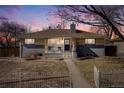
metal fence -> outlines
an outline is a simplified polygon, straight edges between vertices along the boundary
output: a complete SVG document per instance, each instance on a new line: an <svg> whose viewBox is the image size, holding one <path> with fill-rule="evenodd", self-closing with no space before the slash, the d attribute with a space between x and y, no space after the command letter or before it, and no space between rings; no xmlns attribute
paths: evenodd
<svg viewBox="0 0 124 93"><path fill-rule="evenodd" d="M124 86L124 70L120 70L106 71L99 71L95 66L94 69L94 81L96 85L97 89L98 87L103 88L123 88Z"/></svg>
<svg viewBox="0 0 124 93"><path fill-rule="evenodd" d="M100 82L99 80L100 86L98 87L103 87L104 88L109 87L107 88L111 87L110 88L114 87L112 88L117 87L119 87L117 88L122 87L123 89L124 85L124 70L116 70L114 71L104 71L100 72L100 77L99 75L100 80Z"/></svg>
<svg viewBox="0 0 124 93"><path fill-rule="evenodd" d="M39 73L34 73L25 75L27 74L25 73L20 72L18 73L11 73L11 75L9 74L6 75L6 77L0 78L0 88L68 88L72 87L71 79L69 75L64 75L63 73L59 73L55 75L52 75L50 76L46 74L48 73L39 75Z"/></svg>

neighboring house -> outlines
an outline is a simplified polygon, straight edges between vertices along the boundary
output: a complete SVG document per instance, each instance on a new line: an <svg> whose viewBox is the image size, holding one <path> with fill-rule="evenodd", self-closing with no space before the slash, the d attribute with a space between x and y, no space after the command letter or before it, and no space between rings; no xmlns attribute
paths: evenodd
<svg viewBox="0 0 124 93"><path fill-rule="evenodd" d="M76 28L74 24L71 24L70 29L50 29L37 32L30 33L19 36L18 37L23 46L23 55L27 53L25 49L24 51L24 48L29 50L32 48L26 46L30 46L30 45L36 49L35 47L38 46L36 47L40 46L37 51L43 54L48 53L59 53L57 54L67 53L67 52L73 55L72 56L82 57L87 56L104 56L104 45L108 43L108 42L105 38L105 37L99 34L92 33L90 32L86 32L78 30L76 30Z"/></svg>
<svg viewBox="0 0 124 93"><path fill-rule="evenodd" d="M123 40L119 38L115 38L113 41L113 43L116 47L117 45L117 56L124 56L124 40Z"/></svg>

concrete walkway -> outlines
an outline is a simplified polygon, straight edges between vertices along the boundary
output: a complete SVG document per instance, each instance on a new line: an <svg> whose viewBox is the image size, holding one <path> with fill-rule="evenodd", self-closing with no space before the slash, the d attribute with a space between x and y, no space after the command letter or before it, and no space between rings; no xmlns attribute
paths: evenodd
<svg viewBox="0 0 124 93"><path fill-rule="evenodd" d="M65 59L65 63L66 63L70 73L71 73L71 76L74 89L75 88L90 88L91 87L87 81L86 82L85 78L82 77L84 76L81 76L80 72L74 63L71 59Z"/></svg>

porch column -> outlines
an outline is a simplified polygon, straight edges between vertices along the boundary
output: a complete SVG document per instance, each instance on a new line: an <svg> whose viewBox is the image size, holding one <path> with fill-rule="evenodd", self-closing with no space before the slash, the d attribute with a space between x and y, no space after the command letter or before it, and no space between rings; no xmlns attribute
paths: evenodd
<svg viewBox="0 0 124 93"><path fill-rule="evenodd" d="M48 39L45 39L45 53L49 52L48 51Z"/></svg>
<svg viewBox="0 0 124 93"><path fill-rule="evenodd" d="M72 48L72 56L75 57L76 57L76 43L74 37L72 40L72 44L71 42L72 46L71 44Z"/></svg>

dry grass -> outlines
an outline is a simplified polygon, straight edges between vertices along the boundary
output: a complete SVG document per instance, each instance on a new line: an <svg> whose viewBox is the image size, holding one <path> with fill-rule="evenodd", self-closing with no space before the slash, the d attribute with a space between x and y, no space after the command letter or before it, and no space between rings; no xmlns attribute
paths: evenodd
<svg viewBox="0 0 124 93"><path fill-rule="evenodd" d="M66 65L63 61L57 60L46 60L48 61L42 60L32 60L26 61L26 59L23 63L23 61L19 62L11 62L3 61L5 62L1 61L0 64L0 75L5 74L3 75L11 73L17 73L19 72L29 74L35 73L37 74L48 75L46 76L51 75L55 75L59 73L63 73L68 74L68 70Z"/></svg>
<svg viewBox="0 0 124 93"><path fill-rule="evenodd" d="M105 58L98 58L90 59L82 60L78 60L75 62L76 64L79 68L81 72L89 82L90 82L91 86L95 87L94 80L93 81L94 77L93 74L94 76L94 65L97 65L95 66L101 70L113 70L124 69L124 59L117 58L113 58L107 57Z"/></svg>
<svg viewBox="0 0 124 93"><path fill-rule="evenodd" d="M0 59L0 83L7 80L9 81L18 79L20 78L19 74L21 73L21 78L22 80L25 79L37 78L48 77L64 76L69 76L68 68L67 67L65 63L61 60L30 60L26 61L28 60L22 60L20 63L19 60L13 61L7 61L5 58L4 60ZM69 85L69 81L68 77L67 77L65 81L64 81L63 77L62 79L55 79L57 78L47 81L40 81L41 83L37 83L34 85L29 85L25 86L25 84L24 83L22 87L34 87L35 86L36 88L36 84L40 84L39 88L40 87L60 87L63 85L63 87L67 87L69 86L64 86L64 85L67 81ZM12 84L7 87L16 87L14 86L15 85L11 86ZM4 87L6 86L2 86L0 87ZM36 82L32 83L34 84ZM44 82L45 82L47 83L42 83ZM46 84L48 85L45 85ZM57 85L58 83L58 86Z"/></svg>

